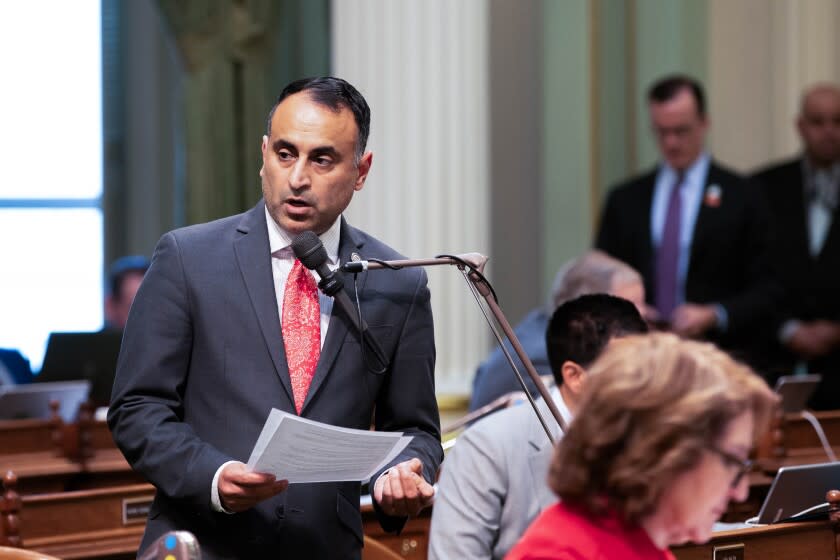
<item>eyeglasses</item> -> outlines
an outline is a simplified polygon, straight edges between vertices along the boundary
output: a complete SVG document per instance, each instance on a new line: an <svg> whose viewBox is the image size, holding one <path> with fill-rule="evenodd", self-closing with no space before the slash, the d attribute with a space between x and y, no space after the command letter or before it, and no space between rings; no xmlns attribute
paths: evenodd
<svg viewBox="0 0 840 560"><path fill-rule="evenodd" d="M730 485L733 488L737 487L743 479L744 476L752 470L753 463L754 462L748 459L744 460L731 453L713 446L707 448L719 456L727 467L736 467L737 469L735 476Z"/></svg>

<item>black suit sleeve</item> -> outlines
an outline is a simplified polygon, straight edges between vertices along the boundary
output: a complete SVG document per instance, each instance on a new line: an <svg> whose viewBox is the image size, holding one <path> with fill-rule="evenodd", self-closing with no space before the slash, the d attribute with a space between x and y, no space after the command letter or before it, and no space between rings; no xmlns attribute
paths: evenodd
<svg viewBox="0 0 840 560"><path fill-rule="evenodd" d="M375 425L377 430L402 432L407 436L413 436L413 440L399 456L384 469L371 478L371 485L388 468L412 458L419 458L423 464L423 476L431 485L435 481L438 468L443 458L440 436L438 409L435 393L434 371L435 355L434 334L430 295L427 285L426 273L420 269L416 275L412 298L405 321L400 330L398 341L385 383L380 391L375 410ZM374 504L381 524L386 531L399 531L407 519L387 516Z"/></svg>
<svg viewBox="0 0 840 560"><path fill-rule="evenodd" d="M189 423L184 421L183 387L187 383L194 327L184 268L177 240L170 232L163 237L156 248L152 263L134 300L122 344L108 417L108 422L115 441L131 465L167 496L189 501L196 507L210 511L210 493L213 476L220 465L231 458L200 439Z"/></svg>

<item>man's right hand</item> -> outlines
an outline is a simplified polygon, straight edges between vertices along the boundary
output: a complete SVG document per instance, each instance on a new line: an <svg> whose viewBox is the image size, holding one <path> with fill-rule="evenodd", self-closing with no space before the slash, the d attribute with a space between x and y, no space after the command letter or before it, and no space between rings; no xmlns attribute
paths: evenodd
<svg viewBox="0 0 840 560"><path fill-rule="evenodd" d="M802 321L787 341L787 345L793 352L806 359L814 359L819 358L833 351L840 343L840 323L823 320Z"/></svg>
<svg viewBox="0 0 840 560"><path fill-rule="evenodd" d="M249 471L245 464L236 462L228 465L220 472L218 483L218 492L222 506L230 512L242 512L262 501L286 490L289 484L287 480L277 480L272 474Z"/></svg>

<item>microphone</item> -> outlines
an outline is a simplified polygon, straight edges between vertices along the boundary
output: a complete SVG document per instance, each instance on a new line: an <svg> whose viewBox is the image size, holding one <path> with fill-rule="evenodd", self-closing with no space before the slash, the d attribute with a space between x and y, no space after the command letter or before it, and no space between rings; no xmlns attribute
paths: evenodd
<svg viewBox="0 0 840 560"><path fill-rule="evenodd" d="M297 259L309 270L315 270L321 279L317 285L326 295L331 296L358 331L363 343L367 343L379 362L383 367L382 374L390 365L382 350L374 339L368 334L368 326L361 318L343 288L343 278L338 270L331 270L327 264L328 256L324 245L315 233L311 231L304 231L296 236L291 245L293 251Z"/></svg>
<svg viewBox="0 0 840 560"><path fill-rule="evenodd" d="M330 269L327 264L328 255L324 246L318 236L311 231L304 231L293 239L291 246L296 257L308 270L315 270L321 279L318 286L326 295L339 299L336 294L340 293L343 286L343 279L338 272ZM349 305L349 299L344 293L344 297ZM345 305L340 302L341 307Z"/></svg>

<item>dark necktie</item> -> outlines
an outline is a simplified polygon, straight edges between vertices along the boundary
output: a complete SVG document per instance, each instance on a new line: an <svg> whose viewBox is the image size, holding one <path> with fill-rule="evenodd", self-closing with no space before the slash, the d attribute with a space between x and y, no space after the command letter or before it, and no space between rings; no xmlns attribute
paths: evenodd
<svg viewBox="0 0 840 560"><path fill-rule="evenodd" d="M678 267L680 252L681 211L681 191L684 180L682 175L678 175L670 195L660 244L657 254L656 268L655 299L656 307L662 319L668 319L676 306L677 297Z"/></svg>
<svg viewBox="0 0 840 560"><path fill-rule="evenodd" d="M320 309L317 287L313 275L296 259L285 284L281 327L286 356L297 413L300 413L319 359L320 349Z"/></svg>

